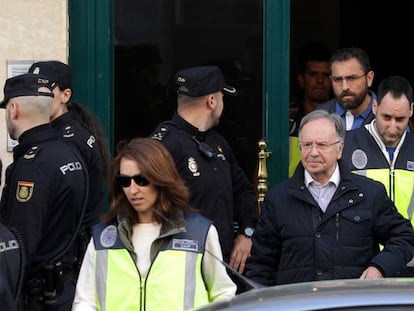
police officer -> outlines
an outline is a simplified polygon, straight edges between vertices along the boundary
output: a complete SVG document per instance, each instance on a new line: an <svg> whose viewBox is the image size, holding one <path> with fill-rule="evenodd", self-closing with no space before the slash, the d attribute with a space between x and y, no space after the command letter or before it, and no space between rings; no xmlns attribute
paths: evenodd
<svg viewBox="0 0 414 311"><path fill-rule="evenodd" d="M409 121L413 114L413 90L408 80L400 76L392 76L385 79L379 84L377 92L377 100L373 104L372 109L375 119L365 126L348 132L345 141L343 158L354 173L367 176L382 183L385 187L389 196L394 202L399 212L405 217L409 219L414 228L414 166L414 135L408 131ZM407 276L414 276L414 260L409 263L409 268L401 274Z"/></svg>
<svg viewBox="0 0 414 311"><path fill-rule="evenodd" d="M238 165L232 150L226 140L212 128L218 124L224 105L223 100L224 94L231 95L236 95L236 89L226 84L220 68L214 66L204 66L185 69L178 72L175 77L178 96L178 108L172 119L159 125L151 137L161 141L172 154L181 175L189 187L191 194L191 206L201 210L202 214L211 219L217 227L223 252L223 258L235 269L242 273L246 259L250 253L251 245L251 239L257 220L257 203L252 186L243 171ZM235 236L233 222L238 222L239 229Z"/></svg>
<svg viewBox="0 0 414 311"><path fill-rule="evenodd" d="M110 157L106 138L103 136L101 128L96 118L83 106L79 104L70 102L73 94L72 83L72 70L70 66L59 61L41 61L33 64L29 69L29 73L39 74L44 76L53 83L53 87L54 99L52 105L50 118L52 127L57 130L64 142L68 144L80 153L83 158L88 169L89 179L89 196L83 224L79 237L80 251L78 261L80 266L82 257L90 238L90 228L99 221L99 216L104 212L104 188L107 168ZM78 122L78 118L82 119L82 123Z"/></svg>
<svg viewBox="0 0 414 311"><path fill-rule="evenodd" d="M18 240L17 233L14 232L5 225L0 216L0 298L2 309L12 311L18 310L18 300L21 283L21 280L23 272L23 255L20 247L21 241Z"/></svg>
<svg viewBox="0 0 414 311"><path fill-rule="evenodd" d="M12 138L18 140L18 144L13 151L13 163L9 165L6 171L6 180L1 200L0 211L6 222L21 234L26 257L24 284L24 310L70 310L74 294L76 280L73 273L73 266L76 259L76 248L72 242L81 222L87 197L88 182L85 168L80 157L67 145L63 143L49 122L50 112L53 96L49 80L41 76L29 73L7 79L4 88L4 100L0 103L0 107L6 109L5 115L8 132Z"/></svg>

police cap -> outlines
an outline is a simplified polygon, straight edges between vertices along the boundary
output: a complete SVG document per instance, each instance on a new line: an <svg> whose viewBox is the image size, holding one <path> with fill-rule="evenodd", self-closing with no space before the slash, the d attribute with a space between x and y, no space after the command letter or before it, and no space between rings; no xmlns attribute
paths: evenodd
<svg viewBox="0 0 414 311"><path fill-rule="evenodd" d="M198 97L221 91L226 94L231 95L237 95L237 90L227 84L221 71L217 66L201 66L199 67L194 67L185 69L178 71L175 77L175 81L177 88L177 93L180 94L192 97Z"/></svg>
<svg viewBox="0 0 414 311"><path fill-rule="evenodd" d="M46 77L52 82L56 83L61 89L68 89L66 88L72 89L72 70L70 66L59 61L41 61L39 62L33 63L29 69L29 73L39 74Z"/></svg>
<svg viewBox="0 0 414 311"><path fill-rule="evenodd" d="M50 81L46 78L42 76L29 73L24 74L12 77L6 80L4 88L4 99L0 103L0 108L5 108L8 101L12 98L23 96L45 96L54 97L52 91L52 87ZM50 92L43 92L38 89L42 87L46 87L49 88Z"/></svg>

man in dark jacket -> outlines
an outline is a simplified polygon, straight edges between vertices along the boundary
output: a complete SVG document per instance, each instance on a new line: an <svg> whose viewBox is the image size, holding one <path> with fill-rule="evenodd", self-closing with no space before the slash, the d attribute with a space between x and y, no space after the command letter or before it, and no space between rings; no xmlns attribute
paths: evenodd
<svg viewBox="0 0 414 311"><path fill-rule="evenodd" d="M170 120L161 124L155 131L152 138L159 140L169 151L172 155L182 178L186 181L191 193L191 203L193 207L199 209L203 215L214 221L218 231L224 259L235 269L242 273L251 248L251 237L257 221L257 203L252 186L247 177L238 164L232 149L223 136L213 129L219 122L224 106L224 95L236 95L236 89L227 84L220 69L216 66L201 66L181 70L175 75L178 97L178 104L177 111ZM235 235L234 222L238 222L239 228Z"/></svg>
<svg viewBox="0 0 414 311"><path fill-rule="evenodd" d="M383 184L365 177L350 173L349 169L340 161L343 149L345 132L343 121L339 115L316 109L302 119L299 129L301 161L292 178L273 187L266 195L262 208L262 212L253 237L252 253L247 262L246 276L264 285L271 285L319 280L353 278L372 279L397 275L411 258L414 245L414 235L410 222L397 212L394 204L388 197ZM380 252L380 244L384 246Z"/></svg>
<svg viewBox="0 0 414 311"><path fill-rule="evenodd" d="M330 67L331 75L330 77L335 98L317 106L316 109L320 109L325 110L331 113L335 112L341 116L345 124L346 130L358 128L372 121L374 117L372 110L373 103L376 99L376 94L369 89L372 85L374 77L374 71L372 71L368 55L361 48L345 48L335 51L330 60Z"/></svg>
<svg viewBox="0 0 414 311"><path fill-rule="evenodd" d="M413 90L408 80L400 76L392 76L383 80L378 87L377 100L373 105L373 111L376 117L371 123L347 133L343 153L343 157L352 172L369 177L380 182L384 185L391 200L393 200L399 212L405 217L409 219L414 227L414 203L413 199L414 189L414 135L408 131L409 121L413 113ZM414 261L408 266L412 266L403 274L409 276L414 276Z"/></svg>

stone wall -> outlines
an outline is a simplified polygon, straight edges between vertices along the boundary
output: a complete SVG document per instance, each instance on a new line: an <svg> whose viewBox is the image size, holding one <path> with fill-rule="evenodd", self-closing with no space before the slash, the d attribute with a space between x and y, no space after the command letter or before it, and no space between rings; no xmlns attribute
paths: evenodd
<svg viewBox="0 0 414 311"><path fill-rule="evenodd" d="M1 27L0 36L0 95L3 100L3 92L4 82L8 75L8 62L48 60L59 60L67 63L68 53L68 19L67 0L0 0L0 23ZM3 163L3 170L2 174L1 185L4 185L4 171L7 165L11 163L12 159L12 152L7 150L7 130L5 120L5 109L0 109L0 157Z"/></svg>

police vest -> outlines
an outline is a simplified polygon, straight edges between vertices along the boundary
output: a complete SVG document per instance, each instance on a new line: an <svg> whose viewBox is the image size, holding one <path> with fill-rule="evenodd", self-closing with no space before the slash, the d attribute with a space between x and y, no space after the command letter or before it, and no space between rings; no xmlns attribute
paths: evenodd
<svg viewBox="0 0 414 311"><path fill-rule="evenodd" d="M396 168L392 169L385 169L376 169L356 170L355 173L369 177L380 182L385 186L388 195L394 202L400 214L411 221L414 228L413 214L414 210L413 194L414 184L414 172Z"/></svg>
<svg viewBox="0 0 414 311"><path fill-rule="evenodd" d="M298 137L294 136L289 136L289 177L293 176L297 166L301 160L301 155L299 145L299 141Z"/></svg>
<svg viewBox="0 0 414 311"><path fill-rule="evenodd" d="M186 218L186 232L173 235L166 241L153 261L146 278L142 278L137 268L135 261L120 239L117 224L99 224L93 228L93 235L96 252L96 269L97 301L98 309L107 311L116 310L187 310L209 303L209 297L203 279L201 267L206 238L211 222L200 215L188 214Z"/></svg>
<svg viewBox="0 0 414 311"><path fill-rule="evenodd" d="M398 210L405 218L409 219L414 227L414 221L413 217L414 207L413 197L414 185L414 136L407 135L398 152L394 154L394 163L390 165L384 154L380 151L376 142L369 132L365 129L359 129L355 132L347 135L345 139L345 148L342 158L347 160L351 165L351 170L355 173L366 176L380 182L385 186L389 198L393 200Z"/></svg>

